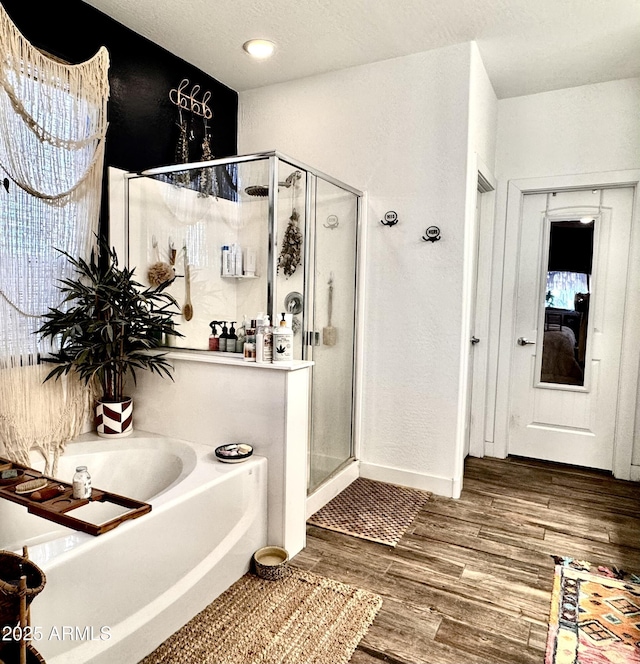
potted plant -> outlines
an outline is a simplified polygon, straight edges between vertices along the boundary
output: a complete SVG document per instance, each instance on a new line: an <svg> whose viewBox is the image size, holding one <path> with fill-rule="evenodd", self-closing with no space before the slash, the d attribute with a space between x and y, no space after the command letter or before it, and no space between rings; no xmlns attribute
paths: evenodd
<svg viewBox="0 0 640 664"><path fill-rule="evenodd" d="M93 248L89 261L73 257L66 252L60 251L74 268L76 276L60 280L59 290L65 296L59 308L52 308L43 316L46 320L37 332L43 339L51 339L53 349L46 360L57 364L44 380L57 379L73 370L86 385L99 386L101 393L96 405L96 426L98 435L106 437L122 437L132 433L132 399L125 395L125 380L129 375L135 383L137 370L148 370L172 379L172 367L162 353L151 352L162 344L163 336L184 336L174 329L173 316L179 312L175 299L163 290L171 283L167 282L146 289L134 279L134 269L119 268L117 253L103 240L99 241L102 256Z"/></svg>

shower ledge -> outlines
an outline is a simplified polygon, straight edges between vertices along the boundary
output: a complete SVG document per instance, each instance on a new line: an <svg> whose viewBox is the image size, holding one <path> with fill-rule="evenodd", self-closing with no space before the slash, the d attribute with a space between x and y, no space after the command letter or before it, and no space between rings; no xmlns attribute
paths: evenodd
<svg viewBox="0 0 640 664"><path fill-rule="evenodd" d="M295 371L313 366L314 362L305 360L294 360L290 362L280 362L265 364L244 361L243 356L235 357L223 352L200 350L178 349L174 348L163 352L168 360L172 360L191 361L196 362L239 366L252 369L261 369L283 371Z"/></svg>

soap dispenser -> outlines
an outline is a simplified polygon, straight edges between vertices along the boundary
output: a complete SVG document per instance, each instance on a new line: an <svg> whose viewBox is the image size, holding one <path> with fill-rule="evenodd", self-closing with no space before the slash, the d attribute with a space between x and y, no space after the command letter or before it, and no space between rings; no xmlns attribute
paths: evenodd
<svg viewBox="0 0 640 664"><path fill-rule="evenodd" d="M274 328L272 336L273 338L273 362L288 361L293 361L293 333L292 328L287 325L286 313L282 313L279 326Z"/></svg>
<svg viewBox="0 0 640 664"><path fill-rule="evenodd" d="M219 338L217 334L217 328L219 324L219 321L211 321L209 325L211 329L211 334L209 337L209 347L208 345L210 351L219 351Z"/></svg>
<svg viewBox="0 0 640 664"><path fill-rule="evenodd" d="M235 325L236 321L232 321L230 329L228 335L226 347L226 351L229 352L235 353L236 349L236 342L238 338L236 334Z"/></svg>
<svg viewBox="0 0 640 664"><path fill-rule="evenodd" d="M219 351L227 351L228 329L225 321L218 321L218 323L222 325L222 332L219 338Z"/></svg>

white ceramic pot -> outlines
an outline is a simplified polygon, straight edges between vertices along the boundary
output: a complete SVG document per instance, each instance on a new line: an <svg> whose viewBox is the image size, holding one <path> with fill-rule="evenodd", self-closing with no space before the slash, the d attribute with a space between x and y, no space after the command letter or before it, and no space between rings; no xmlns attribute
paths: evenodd
<svg viewBox="0 0 640 664"><path fill-rule="evenodd" d="M98 401L96 407L96 430L99 436L107 438L120 438L130 435L133 431L133 419L132 417L133 405L131 398L127 398L120 402L108 402Z"/></svg>

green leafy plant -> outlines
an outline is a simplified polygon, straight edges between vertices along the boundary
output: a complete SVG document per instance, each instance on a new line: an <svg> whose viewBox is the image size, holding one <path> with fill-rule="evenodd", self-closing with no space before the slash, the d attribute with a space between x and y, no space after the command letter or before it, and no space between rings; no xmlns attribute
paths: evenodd
<svg viewBox="0 0 640 664"><path fill-rule="evenodd" d="M95 380L103 390L102 401L117 402L126 398L123 393L126 378L129 374L135 383L137 370L148 370L172 379L172 367L162 353L149 352L161 345L163 335L184 336L174 328L173 316L179 313L176 300L164 290L170 282L146 289L135 280L133 269L119 268L117 253L103 240L99 241L102 257L94 248L88 262L60 250L75 270L75 278L60 279L58 288L64 296L59 308L52 308L44 315L45 321L36 333L43 339L50 339L54 348L46 360L58 364L44 380L57 379L74 370L86 385Z"/></svg>

